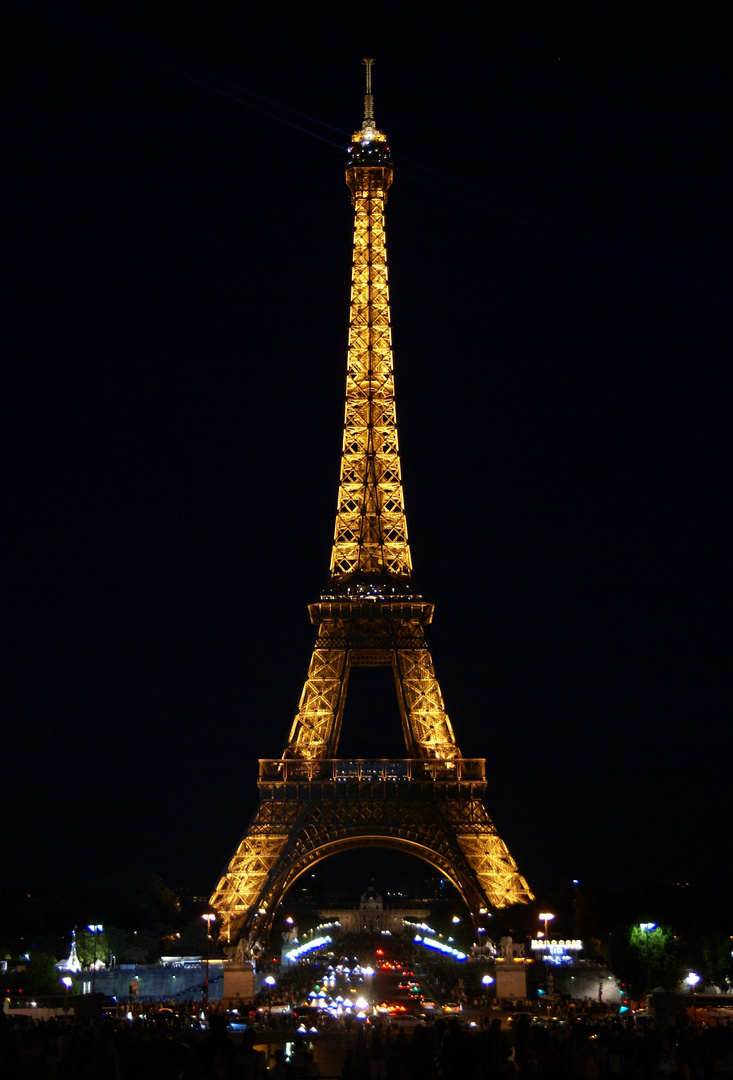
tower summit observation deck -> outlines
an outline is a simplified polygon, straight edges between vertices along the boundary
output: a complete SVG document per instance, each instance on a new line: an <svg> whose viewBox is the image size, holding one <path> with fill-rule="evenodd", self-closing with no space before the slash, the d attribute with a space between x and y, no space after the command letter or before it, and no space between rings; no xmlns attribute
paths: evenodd
<svg viewBox="0 0 733 1080"><path fill-rule="evenodd" d="M346 178L355 212L344 429L334 538L327 587L308 612L318 632L303 691L282 758L260 761L258 810L210 901L222 918L222 933L255 949L268 934L276 906L291 884L312 864L329 855L355 847L389 847L423 858L456 884L476 921L490 905L499 907L533 898L483 805L485 774L483 759L462 759L446 709L424 633L433 616L433 603L414 593L397 434L384 212L394 167L386 135L376 126L371 81L372 59L367 59L363 126L354 133L346 163ZM346 760L336 757L350 673L353 666L392 668L407 756L403 759Z"/></svg>

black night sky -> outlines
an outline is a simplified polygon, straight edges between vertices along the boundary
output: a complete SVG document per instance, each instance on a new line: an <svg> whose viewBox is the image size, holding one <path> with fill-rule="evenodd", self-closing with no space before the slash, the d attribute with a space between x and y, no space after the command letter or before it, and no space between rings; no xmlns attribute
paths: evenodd
<svg viewBox="0 0 733 1080"><path fill-rule="evenodd" d="M15 77L5 102L10 275L6 292L6 448L7 698L3 739L5 881L67 885L128 870L157 870L171 886L211 891L255 810L257 758L279 756L295 712L314 638L305 607L325 585L335 509L342 420L352 228L343 152L362 117L363 56L373 55L377 123L388 131L397 162L387 219L399 426L416 585L437 604L429 643L462 753L488 759L488 809L529 882L707 879L730 865L731 759L727 566L730 314L730 137L724 28L702 7L589 4L493 4L477 15L396 5L325 12L319 5L14 2L9 15ZM341 749L403 756L395 709L361 696L353 682Z"/></svg>

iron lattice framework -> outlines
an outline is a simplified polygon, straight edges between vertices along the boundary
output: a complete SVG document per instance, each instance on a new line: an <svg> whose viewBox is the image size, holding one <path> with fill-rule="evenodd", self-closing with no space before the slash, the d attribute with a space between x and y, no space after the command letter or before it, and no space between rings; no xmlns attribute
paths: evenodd
<svg viewBox="0 0 733 1080"><path fill-rule="evenodd" d="M367 88L362 128L354 134L346 166L346 181L351 191L355 221L344 434L334 540L327 590L308 610L318 633L301 699L282 759L260 762L260 806L211 899L229 941L247 934L251 947L268 933L277 904L295 879L315 861L354 846L392 846L426 859L456 884L476 919L489 906L501 907L533 897L484 808L485 773L483 760L461 758L444 704L424 631L433 618L433 604L413 592L412 568L404 506L396 420L384 214L394 166L385 134L375 127L371 86L371 60L367 60ZM353 666L392 667L408 758L399 760L347 761L336 758L350 671Z"/></svg>

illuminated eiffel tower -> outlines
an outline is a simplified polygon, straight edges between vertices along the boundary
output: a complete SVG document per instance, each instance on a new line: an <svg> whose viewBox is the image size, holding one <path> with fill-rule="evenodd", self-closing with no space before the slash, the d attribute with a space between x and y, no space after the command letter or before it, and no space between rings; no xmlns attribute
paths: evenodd
<svg viewBox="0 0 733 1080"><path fill-rule="evenodd" d="M384 217L384 209L394 170L387 138L375 125L371 84L371 60L367 58L364 120L349 149L346 170L355 216L344 435L335 530L328 585L319 600L309 605L310 619L319 628L300 703L282 758L259 761L259 807L212 897L226 939L255 948L268 937L277 905L301 873L323 858L356 847L387 847L424 859L455 884L476 921L489 909L532 899L531 892L484 808L485 761L461 758L436 676L423 629L432 621L433 603L413 592L412 569L404 507L396 422ZM407 754L405 759L339 759L337 753L350 671L354 667L392 667Z"/></svg>

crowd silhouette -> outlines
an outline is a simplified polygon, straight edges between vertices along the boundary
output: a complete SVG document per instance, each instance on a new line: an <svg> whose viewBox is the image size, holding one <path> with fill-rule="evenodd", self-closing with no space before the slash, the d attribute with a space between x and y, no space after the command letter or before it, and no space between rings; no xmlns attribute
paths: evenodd
<svg viewBox="0 0 733 1080"><path fill-rule="evenodd" d="M479 1026L469 1028L456 1016L406 1028L384 1021L330 1038L327 1073L320 1070L318 1036L313 1053L307 1038L294 1032L287 1056L281 1045L273 1046L269 1059L262 1042L266 1037L251 1030L233 1033L228 1028L226 1016L215 1012L209 1016L208 1030L196 1031L166 1022L106 1018L84 1026L53 1019L39 1021L0 1013L0 1076L9 1080L227 1080L328 1080L553 1080L728 1080L733 1076L733 1023L710 1028L696 1026L685 1016L667 1028L630 1026L614 1015L580 1014L564 1024L538 1023L528 1014L519 1014L515 1025L506 1029L499 1017L485 1017Z"/></svg>

